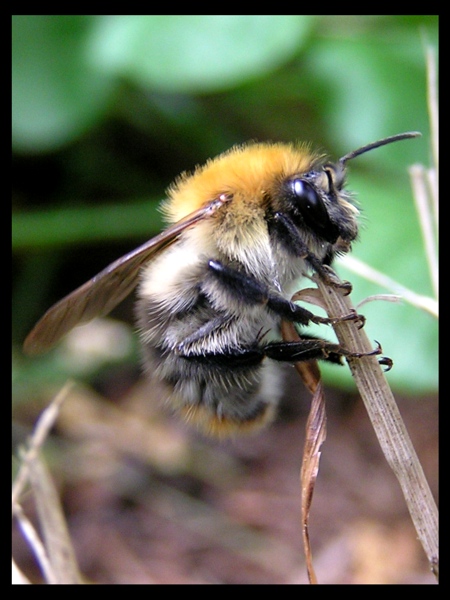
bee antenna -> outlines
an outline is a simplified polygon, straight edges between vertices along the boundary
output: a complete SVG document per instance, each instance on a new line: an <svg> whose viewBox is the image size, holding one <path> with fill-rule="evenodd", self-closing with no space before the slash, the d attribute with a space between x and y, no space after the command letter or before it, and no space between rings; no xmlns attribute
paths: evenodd
<svg viewBox="0 0 450 600"><path fill-rule="evenodd" d="M347 154L339 159L339 163L343 166L347 161L352 159L362 154L371 150L394 142L399 141L406 139L420 137L422 133L418 132L405 132L378 140L353 151Z"/></svg>

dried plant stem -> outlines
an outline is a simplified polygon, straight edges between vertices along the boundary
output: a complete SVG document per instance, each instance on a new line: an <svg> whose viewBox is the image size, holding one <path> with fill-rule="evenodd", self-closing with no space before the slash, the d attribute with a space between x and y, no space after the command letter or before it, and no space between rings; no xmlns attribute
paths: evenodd
<svg viewBox="0 0 450 600"><path fill-rule="evenodd" d="M427 260L435 296L437 299L439 292L438 259L437 226L435 221L433 221L433 209L431 196L427 184L430 179L429 172L424 166L418 164L410 166L409 170L417 212L419 217L424 243L425 253Z"/></svg>
<svg viewBox="0 0 450 600"><path fill-rule="evenodd" d="M36 457L39 451L47 438L49 431L53 426L59 413L60 406L67 397L69 391L73 384L69 381L57 395L51 403L41 415L34 429L33 435L29 441L28 449L22 459L21 465L13 484L12 489L12 503L13 513L15 505L19 502L19 498L30 477L30 468L32 460Z"/></svg>
<svg viewBox="0 0 450 600"><path fill-rule="evenodd" d="M399 482L419 538L427 556L433 573L438 577L438 512L435 502L389 386L376 356L369 356L361 359L347 358L349 366L368 413L384 454ZM333 326L340 344L347 349L356 352L370 352L373 348L364 330L359 328L352 322L342 322ZM329 317L335 317L350 313L354 309L348 295L344 297L337 287L327 285L315 276L316 282L321 293Z"/></svg>
<svg viewBox="0 0 450 600"><path fill-rule="evenodd" d="M428 45L426 49L427 75L427 100L430 124L431 142L431 146L433 161L436 171L436 182L438 178L439 154L439 116L438 93L438 75L437 62L435 52L432 46Z"/></svg>
<svg viewBox="0 0 450 600"><path fill-rule="evenodd" d="M309 581L312 585L318 583L313 564L312 551L309 533L309 518L314 490L319 470L321 447L326 438L326 407L320 370L316 360L302 361L294 363L296 369L305 385L312 395L311 405L306 427L306 433L300 477L302 496L302 533L306 564ZM287 342L299 342L300 338L292 322L282 321L281 328L283 340Z"/></svg>
<svg viewBox="0 0 450 600"><path fill-rule="evenodd" d="M41 450L50 430L57 418L62 402L67 398L69 390L72 384L68 382L52 402L44 411L37 422L33 435L29 441L28 448L21 453L22 462L12 489L12 514L17 520L26 539L36 558L47 583L60 584L80 584L82 581L63 512L55 486L44 462L41 458ZM31 490L35 499L40 528L43 542L37 532L24 513L20 504L20 497L27 483L31 483Z"/></svg>
<svg viewBox="0 0 450 600"><path fill-rule="evenodd" d="M325 440L326 436L326 407L323 389L321 381L319 380L311 403L311 407L306 426L306 434L302 465L300 477L302 490L302 529L306 563L309 580L312 585L318 583L313 565L312 552L309 534L309 516L311 508L313 494L319 470L319 466L321 453L321 447Z"/></svg>
<svg viewBox="0 0 450 600"><path fill-rule="evenodd" d="M375 269L354 256L348 254L339 258L339 263L354 273L356 273L368 280L399 295L401 299L420 309L425 311L437 318L438 317L439 309L437 300L431 297L421 295L406 287L394 280L382 272Z"/></svg>

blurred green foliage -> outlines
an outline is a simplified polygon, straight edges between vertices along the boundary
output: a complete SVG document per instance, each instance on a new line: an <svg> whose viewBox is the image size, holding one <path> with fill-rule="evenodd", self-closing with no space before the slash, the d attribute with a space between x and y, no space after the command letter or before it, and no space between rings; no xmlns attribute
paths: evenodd
<svg viewBox="0 0 450 600"><path fill-rule="evenodd" d="M105 265L159 231L163 223L156 208L167 186L177 174L244 140L307 140L336 157L375 139L407 130L421 130L424 137L381 148L351 162L348 187L355 191L362 210L363 226L354 254L416 292L431 295L430 280L406 169L413 162L429 163L429 132L426 98L425 43L437 47L437 16L355 16L13 16L13 85L13 342L18 345L33 322L51 303L99 271ZM384 352L396 362L389 378L395 389L419 392L437 389L437 324L431 316L405 304L372 303L364 307L370 336L382 342ZM372 293L385 291L346 273L353 282L355 302ZM19 357L20 375L33 378L30 362ZM342 384L348 383L347 369L334 369Z"/></svg>

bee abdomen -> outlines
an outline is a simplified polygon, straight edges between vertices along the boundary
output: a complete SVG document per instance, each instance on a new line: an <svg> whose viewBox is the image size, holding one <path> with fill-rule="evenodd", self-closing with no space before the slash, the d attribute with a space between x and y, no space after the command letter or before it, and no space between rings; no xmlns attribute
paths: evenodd
<svg viewBox="0 0 450 600"><path fill-rule="evenodd" d="M160 348L147 348L148 366L154 365L149 371L162 384L165 398L175 410L188 420L192 421L207 433L225 436L239 430L247 430L261 427L273 419L276 405L279 399L279 383L274 366L268 362L263 362L263 352L255 346L247 350L233 349L225 353L215 353L184 356L179 356L172 352L166 352Z"/></svg>

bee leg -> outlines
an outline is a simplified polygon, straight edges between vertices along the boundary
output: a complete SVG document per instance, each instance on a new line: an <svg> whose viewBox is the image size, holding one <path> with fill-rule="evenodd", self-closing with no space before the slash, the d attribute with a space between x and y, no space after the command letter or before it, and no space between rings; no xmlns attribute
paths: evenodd
<svg viewBox="0 0 450 600"><path fill-rule="evenodd" d="M263 304L278 315L291 322L307 325L311 322L318 324L333 324L349 320L362 322L363 317L354 311L347 315L334 318L320 317L300 306L284 298L279 294L270 291L267 285L259 281L247 274L241 272L216 260L209 260L208 265L210 272L223 286L226 291L231 294L244 303L252 305Z"/></svg>
<svg viewBox="0 0 450 600"><path fill-rule="evenodd" d="M287 250L297 257L304 258L306 262L310 265L323 281L329 285L342 289L345 295L351 294L352 289L352 285L349 281L342 282L333 276L332 270L321 260L310 251L301 237L299 232L293 221L285 214L277 211L273 216L273 220L270 222L271 226L271 231L283 245Z"/></svg>
<svg viewBox="0 0 450 600"><path fill-rule="evenodd" d="M345 321L352 321L359 322L359 329L365 324L365 317L352 310L349 314L338 317L321 317L294 303L287 300L281 296L269 292L267 299L267 306L276 313L281 316L286 320L304 325L308 325L310 323L332 325Z"/></svg>
<svg viewBox="0 0 450 600"><path fill-rule="evenodd" d="M391 370L394 364L392 359L388 357L384 356L381 356L378 361L380 365L385 366L384 372L387 372Z"/></svg>
<svg viewBox="0 0 450 600"><path fill-rule="evenodd" d="M195 363L234 369L257 366L266 357L279 362L301 362L314 359L325 360L332 363L342 365L342 357L359 358L366 356L378 355L382 352L381 347L377 342L377 346L373 351L365 353L350 352L341 346L318 338L309 337L295 342L273 342L261 347L257 345L245 348L227 348L221 353L181 354L182 358ZM380 363L387 366L386 357L381 357ZM391 366L393 361L387 360Z"/></svg>
<svg viewBox="0 0 450 600"><path fill-rule="evenodd" d="M381 352L381 346L377 343L377 348L370 352L366 353L359 353L351 352L339 345L317 338L302 339L297 342L275 342L269 344L262 349L265 356L277 361L288 362L300 362L315 359L325 360L337 364L342 364L342 357L357 358L361 358L365 356L379 355Z"/></svg>
<svg viewBox="0 0 450 600"><path fill-rule="evenodd" d="M200 364L205 364L212 367L217 366L224 368L235 369L240 368L253 367L259 365L263 360L265 356L264 349L259 347L255 343L255 346L244 348L226 348L221 352L203 352L200 354L195 354L191 353L181 354L181 358Z"/></svg>

